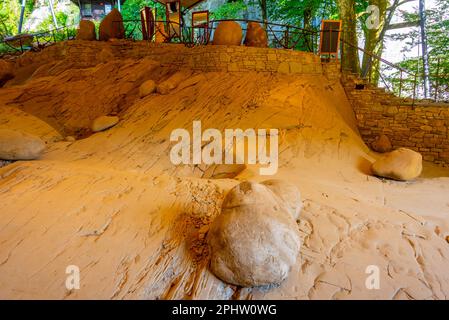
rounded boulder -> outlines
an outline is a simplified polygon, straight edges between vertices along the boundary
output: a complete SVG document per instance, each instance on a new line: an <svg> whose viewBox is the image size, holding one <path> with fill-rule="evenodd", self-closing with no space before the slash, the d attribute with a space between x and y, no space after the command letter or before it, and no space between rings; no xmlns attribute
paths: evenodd
<svg viewBox="0 0 449 320"><path fill-rule="evenodd" d="M125 36L123 20L121 13L115 8L101 21L99 29L99 41L107 41L111 39L123 39Z"/></svg>
<svg viewBox="0 0 449 320"><path fill-rule="evenodd" d="M247 30L245 40L245 45L251 47L259 47L264 48L268 47L268 39L266 31L265 31L259 23L255 22L249 22L247 28Z"/></svg>
<svg viewBox="0 0 449 320"><path fill-rule="evenodd" d="M232 21L224 21L219 23L215 31L213 41L213 45L217 45L240 46L242 41L243 34L242 29L239 23Z"/></svg>
<svg viewBox="0 0 449 320"><path fill-rule="evenodd" d="M422 163L423 159L421 154L412 150L405 148L400 148L387 154L375 162L372 166L372 171L376 176L388 178L401 181L408 181L419 177L422 172L423 167Z"/></svg>
<svg viewBox="0 0 449 320"><path fill-rule="evenodd" d="M38 137L31 134L15 130L5 129L0 129L0 159L5 160L33 160L39 158L47 147L44 141Z"/></svg>
<svg viewBox="0 0 449 320"><path fill-rule="evenodd" d="M211 270L219 278L228 283L245 287L259 286L280 283L287 277L291 268L296 262L300 247L300 237L297 226L288 209L276 195L265 185L248 182L243 182L232 189L227 195L222 206L221 214L215 219L210 228L208 235L208 241L211 257Z"/></svg>
<svg viewBox="0 0 449 320"><path fill-rule="evenodd" d="M84 40L91 41L96 40L96 36L95 25L92 21L88 20L81 20L79 24L79 28L77 29L76 40Z"/></svg>

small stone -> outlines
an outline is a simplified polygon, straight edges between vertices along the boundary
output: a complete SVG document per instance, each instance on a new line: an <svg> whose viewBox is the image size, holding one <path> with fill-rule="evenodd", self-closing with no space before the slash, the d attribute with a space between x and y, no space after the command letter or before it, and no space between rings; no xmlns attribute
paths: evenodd
<svg viewBox="0 0 449 320"><path fill-rule="evenodd" d="M67 136L66 138L65 136L65 141L69 142L73 142L76 141L76 138L72 136Z"/></svg>
<svg viewBox="0 0 449 320"><path fill-rule="evenodd" d="M139 94L140 98L143 98L155 92L156 90L157 85L156 84L153 80L147 80L140 86L139 90Z"/></svg>
<svg viewBox="0 0 449 320"><path fill-rule="evenodd" d="M377 152L382 153L390 152L393 148L390 139L385 134L381 134L372 144L372 149Z"/></svg>
<svg viewBox="0 0 449 320"><path fill-rule="evenodd" d="M39 158L42 154L45 149L46 149L46 145L44 141L38 137L27 133L15 130L5 129L0 129L0 159L5 160L31 160Z"/></svg>
<svg viewBox="0 0 449 320"><path fill-rule="evenodd" d="M110 128L114 126L119 122L119 118L116 116L103 116L96 118L93 122L91 128L93 132L99 132Z"/></svg>

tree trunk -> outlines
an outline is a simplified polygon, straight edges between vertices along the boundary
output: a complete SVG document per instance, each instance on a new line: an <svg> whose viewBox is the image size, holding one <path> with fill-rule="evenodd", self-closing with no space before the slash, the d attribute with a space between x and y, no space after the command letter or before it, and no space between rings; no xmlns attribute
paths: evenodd
<svg viewBox="0 0 449 320"><path fill-rule="evenodd" d="M355 73L359 73L360 69L359 59L358 52L358 43L356 27L355 0L338 0L338 7L340 15L340 19L342 20L342 27L343 31L342 36L344 40L352 45L344 44L342 50L343 50L342 65L343 70L348 71Z"/></svg>
<svg viewBox="0 0 449 320"><path fill-rule="evenodd" d="M369 0L369 5L375 5L379 10L378 24L376 27L372 26L364 26L365 39L365 43L364 47L365 51L372 53L378 56L382 55L384 32L382 32L386 26L385 27L386 19L386 11L388 3L388 0ZM377 83L378 79L378 73L379 61L375 59L372 59L370 55L364 52L362 63L362 68L361 77L370 77L373 83ZM369 16L368 19L372 19ZM371 21L367 21L368 24Z"/></svg>
<svg viewBox="0 0 449 320"><path fill-rule="evenodd" d="M419 0L419 8L421 36L422 59L423 61L423 73L424 97L428 99L430 89L429 76L429 71L428 50L427 43L426 26L426 22L425 1L423 0Z"/></svg>
<svg viewBox="0 0 449 320"><path fill-rule="evenodd" d="M259 0L260 10L261 8L262 19L265 25L267 24L268 20L267 3L267 1L265 0Z"/></svg>
<svg viewBox="0 0 449 320"><path fill-rule="evenodd" d="M304 17L304 29L306 32L308 31L312 31L312 22L313 14L312 9L308 8L304 10L303 19ZM312 52L313 50L313 37L309 33L305 33L304 35L305 45L305 49Z"/></svg>

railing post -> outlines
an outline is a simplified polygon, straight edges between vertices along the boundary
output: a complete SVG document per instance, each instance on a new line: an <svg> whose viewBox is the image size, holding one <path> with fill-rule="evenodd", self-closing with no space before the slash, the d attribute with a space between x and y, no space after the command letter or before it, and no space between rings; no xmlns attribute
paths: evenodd
<svg viewBox="0 0 449 320"><path fill-rule="evenodd" d="M412 107L414 107L415 101L417 95L416 91L417 85L417 74L415 74L414 77L413 95Z"/></svg>

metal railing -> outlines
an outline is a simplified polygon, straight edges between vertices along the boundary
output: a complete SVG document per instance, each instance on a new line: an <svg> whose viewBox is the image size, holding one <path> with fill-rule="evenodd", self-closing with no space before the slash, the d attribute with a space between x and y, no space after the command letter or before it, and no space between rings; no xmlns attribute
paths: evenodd
<svg viewBox="0 0 449 320"><path fill-rule="evenodd" d="M154 22L155 26L153 34L148 36L151 40L157 32L164 37L164 42L174 42L183 43L188 46L201 45L208 45L213 36L218 24L222 22L232 21L240 24L242 28L244 37L247 31L247 25L252 22L257 23L263 26L267 32L268 42L269 47L276 48L293 49L317 53L318 45L319 31L308 30L294 26L276 23L272 23L255 20L237 19L224 19L220 20L211 20L204 28L194 27L173 21L158 20ZM139 40L143 39L142 33L141 20L124 20L125 36L128 39ZM203 29L203 32L198 32L199 36L195 35L195 30ZM165 25L164 31L160 29L159 25ZM113 23L120 23L118 20ZM169 23L172 27L168 28ZM170 32L166 31L169 28Z"/></svg>
<svg viewBox="0 0 449 320"><path fill-rule="evenodd" d="M7 55L14 55L21 54L27 51L39 51L44 48L57 42L74 39L76 35L76 27L70 26L65 26L56 29L26 34L22 34L11 37L7 37L0 40L0 56Z"/></svg>

